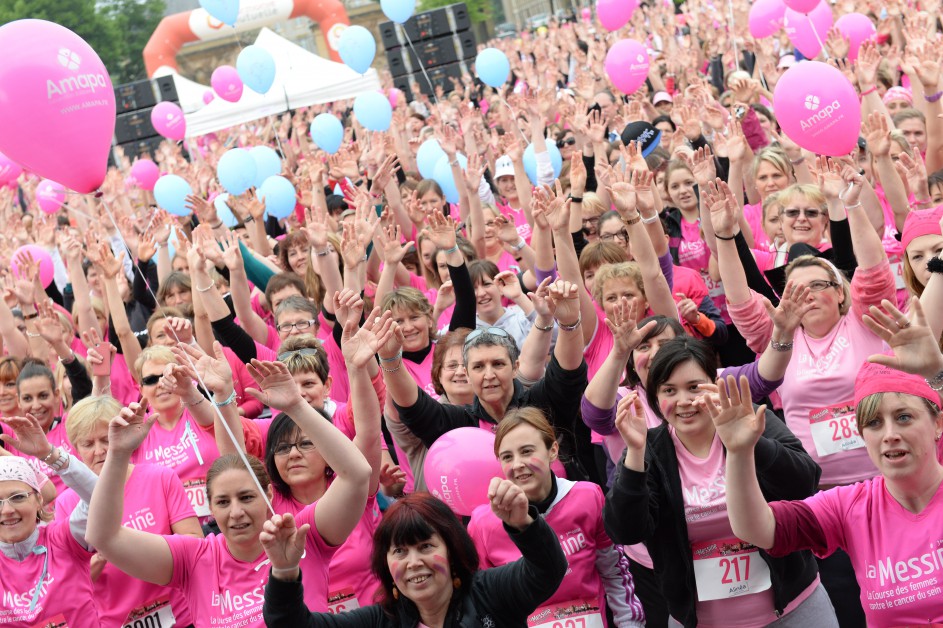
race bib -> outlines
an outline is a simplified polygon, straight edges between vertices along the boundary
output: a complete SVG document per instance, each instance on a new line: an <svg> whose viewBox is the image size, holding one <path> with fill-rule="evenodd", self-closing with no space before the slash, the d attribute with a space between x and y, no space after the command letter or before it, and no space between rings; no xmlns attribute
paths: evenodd
<svg viewBox="0 0 943 628"><path fill-rule="evenodd" d="M528 628L605 628L602 613L598 603L581 600L576 600L563 603L549 605L538 608L528 619Z"/></svg>
<svg viewBox="0 0 943 628"><path fill-rule="evenodd" d="M188 498L195 512L196 516L201 518L211 516L206 490L206 480L201 478L184 480L183 484Z"/></svg>
<svg viewBox="0 0 943 628"><path fill-rule="evenodd" d="M68 628L68 622L62 614L59 614L52 618L44 620L29 627L30 628Z"/></svg>
<svg viewBox="0 0 943 628"><path fill-rule="evenodd" d="M903 270L903 264L900 260L896 262L891 262L890 267L895 279L895 285L897 290L902 290L907 288L904 277Z"/></svg>
<svg viewBox="0 0 943 628"><path fill-rule="evenodd" d="M754 546L734 538L725 540L693 544L692 549L698 600L705 601L732 598L764 591L771 587L771 579L768 565Z"/></svg>
<svg viewBox="0 0 943 628"><path fill-rule="evenodd" d="M857 429L854 404L851 400L844 403L822 408L818 408L811 410L809 418L812 438L818 455L822 457L863 447L865 444Z"/></svg>
<svg viewBox="0 0 943 628"><path fill-rule="evenodd" d="M360 608L359 602L352 588L348 587L338 591L328 593L328 612L332 614L338 614Z"/></svg>
<svg viewBox="0 0 943 628"><path fill-rule="evenodd" d="M169 600L165 599L159 599L144 605L132 611L128 616L122 628L169 628L176 625L176 620Z"/></svg>

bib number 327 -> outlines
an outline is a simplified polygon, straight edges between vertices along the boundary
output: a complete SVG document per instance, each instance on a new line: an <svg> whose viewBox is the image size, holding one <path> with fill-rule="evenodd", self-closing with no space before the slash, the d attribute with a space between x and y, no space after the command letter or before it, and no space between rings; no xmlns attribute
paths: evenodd
<svg viewBox="0 0 943 628"><path fill-rule="evenodd" d="M768 566L755 547L737 539L726 540L692 545L694 568L699 601L724 599L761 592L771 587L771 580Z"/></svg>

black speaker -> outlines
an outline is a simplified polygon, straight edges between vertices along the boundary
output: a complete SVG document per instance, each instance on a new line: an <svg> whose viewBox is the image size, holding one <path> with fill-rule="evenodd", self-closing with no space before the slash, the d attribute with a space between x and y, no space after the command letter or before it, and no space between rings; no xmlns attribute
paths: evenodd
<svg viewBox="0 0 943 628"><path fill-rule="evenodd" d="M160 136L156 136L125 143L120 143L117 146L123 149L125 155L133 161L137 157L153 158L162 141L166 141Z"/></svg>
<svg viewBox="0 0 943 628"><path fill-rule="evenodd" d="M471 25L471 20L466 6L463 2L435 9L414 15L402 25L397 24L391 21L379 24L382 43L387 50L407 45L406 33L414 44L418 41L440 37L453 33L468 30Z"/></svg>
<svg viewBox="0 0 943 628"><path fill-rule="evenodd" d="M417 84L421 92L431 97L436 86L441 86L446 94L456 89L451 78L461 81L463 74L470 74L470 61L460 61L454 63L427 69L426 73L429 77L428 82L424 73L420 72L393 77L394 86L402 91L408 100L412 100L417 96L412 88L413 84Z"/></svg>
<svg viewBox="0 0 943 628"><path fill-rule="evenodd" d="M151 113L153 107L141 110L117 115L115 131L115 143L120 144L158 135L151 122Z"/></svg>
<svg viewBox="0 0 943 628"><path fill-rule="evenodd" d="M117 113L120 114L151 107L157 104L156 96L151 81L145 80L132 83L119 85L114 88L117 108Z"/></svg>
<svg viewBox="0 0 943 628"><path fill-rule="evenodd" d="M408 47L402 47L387 51L387 55L390 72L394 76L419 72L421 67L429 68L474 58L477 53L477 43L475 33L471 30L419 42L415 44L415 51Z"/></svg>

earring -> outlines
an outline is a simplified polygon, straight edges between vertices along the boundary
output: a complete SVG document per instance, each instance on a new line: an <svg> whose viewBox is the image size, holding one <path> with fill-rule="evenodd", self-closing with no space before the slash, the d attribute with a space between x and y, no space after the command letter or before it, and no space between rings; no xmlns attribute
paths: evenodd
<svg viewBox="0 0 943 628"><path fill-rule="evenodd" d="M400 594L397 588L394 586L392 589L392 596L394 600L398 600Z"/></svg>
<svg viewBox="0 0 943 628"><path fill-rule="evenodd" d="M455 576L452 581L453 583L453 588L457 590L458 589L460 588L462 583L459 577Z"/></svg>

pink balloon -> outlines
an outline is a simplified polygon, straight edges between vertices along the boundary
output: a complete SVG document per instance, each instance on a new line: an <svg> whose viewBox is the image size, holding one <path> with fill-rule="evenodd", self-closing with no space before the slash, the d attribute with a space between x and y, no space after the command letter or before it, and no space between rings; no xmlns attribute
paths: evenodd
<svg viewBox="0 0 943 628"><path fill-rule="evenodd" d="M165 101L157 104L151 111L151 121L154 128L161 136L174 141L179 141L185 139L186 126L186 122L183 111L179 106L172 102Z"/></svg>
<svg viewBox="0 0 943 628"><path fill-rule="evenodd" d="M17 179L22 172L22 168L15 162L0 152L0 187L9 183L15 183Z"/></svg>
<svg viewBox="0 0 943 628"><path fill-rule="evenodd" d="M215 69L211 77L211 84L217 95L229 102L238 102L243 92L243 83L235 67L224 65Z"/></svg>
<svg viewBox="0 0 943 628"><path fill-rule="evenodd" d="M160 172L158 167L154 162L149 159L139 159L132 164L130 171L131 179L139 188L150 191L153 189L156 182L160 176Z"/></svg>
<svg viewBox="0 0 943 628"><path fill-rule="evenodd" d="M584 7L581 11L581 15L582 19L585 23L590 23L592 18L592 10L588 7Z"/></svg>
<svg viewBox="0 0 943 628"><path fill-rule="evenodd" d="M804 61L788 69L776 85L773 102L777 119L784 133L801 147L816 153L829 156L840 156L848 154L856 146L860 130L861 116L860 104L855 89L841 71L823 62Z"/></svg>
<svg viewBox="0 0 943 628"><path fill-rule="evenodd" d="M826 3L822 3L821 0L783 0L783 3L789 8L800 13L807 14L821 4L829 5Z"/></svg>
<svg viewBox="0 0 943 628"><path fill-rule="evenodd" d="M833 17L829 3L824 2L819 5L807 16L790 9L785 10L784 26L787 36L794 46L808 59L814 59L819 53L828 31L833 26Z"/></svg>
<svg viewBox="0 0 943 628"><path fill-rule="evenodd" d="M622 39L612 46L607 54L605 61L605 69L613 85L626 94L632 94L644 83L647 77L649 68L649 59L645 46L636 41L628 39Z"/></svg>
<svg viewBox="0 0 943 628"><path fill-rule="evenodd" d="M865 41L872 38L876 35L876 28L872 21L866 16L860 13L850 13L841 17L835 22L835 26L843 35L849 39L849 49L848 58L852 61L856 61L861 44Z"/></svg>
<svg viewBox="0 0 943 628"><path fill-rule="evenodd" d="M428 491L445 502L456 514L468 516L478 506L489 502L487 493L492 477L504 477L500 464L494 456L494 434L487 430L476 427L466 427L452 430L439 437L428 450L424 465L424 475Z"/></svg>
<svg viewBox="0 0 943 628"><path fill-rule="evenodd" d="M758 0L752 4L749 13L749 27L751 34L754 38L764 38L772 35L776 33L782 28L783 24L784 15L786 8L782 0Z"/></svg>
<svg viewBox="0 0 943 628"><path fill-rule="evenodd" d="M607 30L612 31L618 30L627 24L636 8L639 6L639 0L597 0L596 10L599 21Z"/></svg>
<svg viewBox="0 0 943 628"><path fill-rule="evenodd" d="M20 275L18 259L22 254L28 253L31 254L34 261L39 262L39 269L40 281L44 288L48 287L52 283L54 274L53 263L50 254L46 249L34 244L28 244L21 247L14 252L11 262L12 269L18 278Z"/></svg>
<svg viewBox="0 0 943 628"><path fill-rule="evenodd" d="M115 126L116 112L114 90L107 70L94 50L75 33L57 24L41 20L27 19L8 23L0 27L0 116L4 127L0 135L0 150L23 167L81 193L88 193L97 189L104 180Z"/></svg>
<svg viewBox="0 0 943 628"><path fill-rule="evenodd" d="M403 97L402 91L396 88L390 88L388 93L388 97L391 107L395 109L397 105Z"/></svg>
<svg viewBox="0 0 943 628"><path fill-rule="evenodd" d="M47 179L45 179L38 184L36 191L37 202L43 212L50 214L54 214L61 208L65 201L65 189L57 183Z"/></svg>
<svg viewBox="0 0 943 628"><path fill-rule="evenodd" d="M206 90L203 95L203 100L204 104L208 104L215 99L215 93L211 90Z"/></svg>

